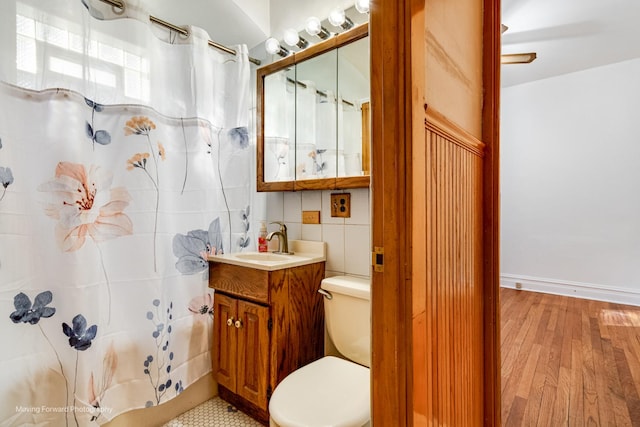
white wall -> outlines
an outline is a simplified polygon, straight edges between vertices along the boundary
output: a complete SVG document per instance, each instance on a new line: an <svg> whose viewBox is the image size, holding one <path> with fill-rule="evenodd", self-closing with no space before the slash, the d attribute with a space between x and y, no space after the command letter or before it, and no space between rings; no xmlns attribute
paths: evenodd
<svg viewBox="0 0 640 427"><path fill-rule="evenodd" d="M318 241L323 241L327 243L326 276L342 274L370 277L370 216L369 189L351 189L343 192L351 193L351 218L332 218L330 214L330 194L342 191L311 191L276 193L267 193L267 221L282 221L287 224L289 239L296 239ZM321 211L320 218L321 224L302 224L302 210ZM269 232L278 230L279 225L268 225Z"/></svg>
<svg viewBox="0 0 640 427"><path fill-rule="evenodd" d="M524 287L543 291L640 305L640 131L640 59L624 62L503 89L501 112L501 262L502 284L509 287L520 281Z"/></svg>

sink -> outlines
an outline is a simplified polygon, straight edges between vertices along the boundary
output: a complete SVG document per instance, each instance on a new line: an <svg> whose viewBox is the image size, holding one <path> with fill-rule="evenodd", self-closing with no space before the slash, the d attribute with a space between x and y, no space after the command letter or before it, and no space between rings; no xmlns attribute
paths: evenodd
<svg viewBox="0 0 640 427"><path fill-rule="evenodd" d="M300 266L320 262L326 261L326 246L325 242L290 240L289 243L290 250L294 252L293 254L285 254L269 252L243 252L209 256L208 261L213 262L229 264L270 271Z"/></svg>
<svg viewBox="0 0 640 427"><path fill-rule="evenodd" d="M235 257L240 259L247 260L268 262L271 261L287 261L291 259L291 255L282 255L266 252L251 252L249 253L243 253L235 254Z"/></svg>

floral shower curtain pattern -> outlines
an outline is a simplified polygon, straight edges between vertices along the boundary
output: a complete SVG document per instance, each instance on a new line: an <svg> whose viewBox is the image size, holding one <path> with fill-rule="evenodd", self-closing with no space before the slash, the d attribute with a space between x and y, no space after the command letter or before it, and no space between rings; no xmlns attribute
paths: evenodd
<svg viewBox="0 0 640 427"><path fill-rule="evenodd" d="M0 7L0 20L5 36L0 43L0 294L2 344L0 351L0 425L99 425L130 409L158 405L179 395L186 387L210 372L212 296L207 287L207 254L240 251L253 247L251 224L251 154L248 131L249 66L245 46L235 58L207 47L208 34L194 27L188 39L150 27L141 2L131 2L124 11L113 9L96 0L5 1Z"/></svg>

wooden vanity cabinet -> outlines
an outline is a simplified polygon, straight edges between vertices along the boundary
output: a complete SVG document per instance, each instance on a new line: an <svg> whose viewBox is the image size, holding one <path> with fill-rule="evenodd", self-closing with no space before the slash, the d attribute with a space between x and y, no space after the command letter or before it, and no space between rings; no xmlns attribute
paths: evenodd
<svg viewBox="0 0 640 427"><path fill-rule="evenodd" d="M267 399L268 358L266 352L260 350L267 348L269 340L268 328L269 312L268 308L240 299L233 298L220 293L215 295L214 304L214 342L219 346L216 359L217 363L217 379L218 383L241 397L258 406L264 405Z"/></svg>
<svg viewBox="0 0 640 427"><path fill-rule="evenodd" d="M317 291L324 276L324 262L279 270L267 271L211 261L209 286L214 289L214 322L212 363L214 377L217 381L220 397L262 422L268 422L268 401L277 384L290 373L324 355L324 314L322 297Z"/></svg>

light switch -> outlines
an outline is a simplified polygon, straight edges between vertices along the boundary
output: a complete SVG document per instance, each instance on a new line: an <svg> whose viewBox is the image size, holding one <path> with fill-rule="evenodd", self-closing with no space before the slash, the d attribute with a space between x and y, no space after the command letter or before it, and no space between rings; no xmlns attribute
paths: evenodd
<svg viewBox="0 0 640 427"><path fill-rule="evenodd" d="M302 211L302 223L305 224L320 224L320 211Z"/></svg>

